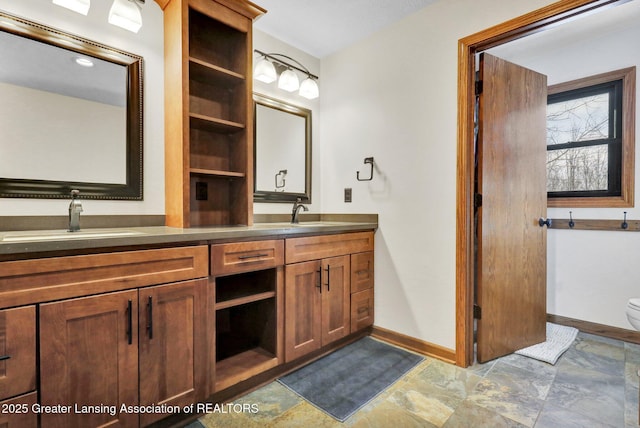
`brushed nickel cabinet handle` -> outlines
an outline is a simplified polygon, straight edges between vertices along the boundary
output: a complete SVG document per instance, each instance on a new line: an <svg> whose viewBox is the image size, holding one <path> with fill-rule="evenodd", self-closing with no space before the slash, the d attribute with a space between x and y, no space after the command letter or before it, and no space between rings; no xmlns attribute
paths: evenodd
<svg viewBox="0 0 640 428"><path fill-rule="evenodd" d="M12 357L9 355L2 355L4 356L0 356L0 361L2 361L10 359Z"/></svg>

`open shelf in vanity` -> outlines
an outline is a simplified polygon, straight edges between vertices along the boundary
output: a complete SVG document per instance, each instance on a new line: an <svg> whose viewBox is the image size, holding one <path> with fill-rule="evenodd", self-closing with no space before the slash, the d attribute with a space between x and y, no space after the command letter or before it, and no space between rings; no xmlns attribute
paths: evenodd
<svg viewBox="0 0 640 428"><path fill-rule="evenodd" d="M282 311L281 305L283 281L283 243L280 239L232 244L213 245L211 253L214 294L215 328L215 391L219 391L276 366L282 362Z"/></svg>

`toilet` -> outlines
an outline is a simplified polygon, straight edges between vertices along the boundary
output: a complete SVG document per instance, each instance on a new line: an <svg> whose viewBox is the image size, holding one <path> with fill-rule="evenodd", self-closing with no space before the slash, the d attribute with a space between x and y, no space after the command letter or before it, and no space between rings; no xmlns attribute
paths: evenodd
<svg viewBox="0 0 640 428"><path fill-rule="evenodd" d="M628 302L626 310L626 314L629 322L636 330L640 330L640 298L631 298Z"/></svg>

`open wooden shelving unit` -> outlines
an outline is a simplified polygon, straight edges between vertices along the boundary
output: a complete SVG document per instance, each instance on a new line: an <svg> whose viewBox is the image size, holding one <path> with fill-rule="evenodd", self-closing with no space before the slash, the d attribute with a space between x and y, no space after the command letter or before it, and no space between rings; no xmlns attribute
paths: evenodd
<svg viewBox="0 0 640 428"><path fill-rule="evenodd" d="M266 370L276 366L280 363L278 348L278 319L277 310L278 272L275 268L215 278L216 341L215 390L219 391Z"/></svg>
<svg viewBox="0 0 640 428"><path fill-rule="evenodd" d="M166 225L176 227L252 225L253 197L253 119L251 98L252 90L252 21L265 11L251 2L234 0L170 0L165 9L165 149Z"/></svg>

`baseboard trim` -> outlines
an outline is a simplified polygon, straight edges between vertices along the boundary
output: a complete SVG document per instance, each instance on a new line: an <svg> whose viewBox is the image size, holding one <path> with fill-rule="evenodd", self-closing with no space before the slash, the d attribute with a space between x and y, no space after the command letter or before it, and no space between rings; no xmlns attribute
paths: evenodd
<svg viewBox="0 0 640 428"><path fill-rule="evenodd" d="M640 332L621 328L604 325L557 315L551 314L547 314L547 321L557 324L573 327L583 332L633 343L640 344Z"/></svg>
<svg viewBox="0 0 640 428"><path fill-rule="evenodd" d="M370 336L380 339L407 349L423 355L429 356L455 365L455 359L456 355L454 350L437 345L409 336L393 331L376 326L374 326Z"/></svg>

